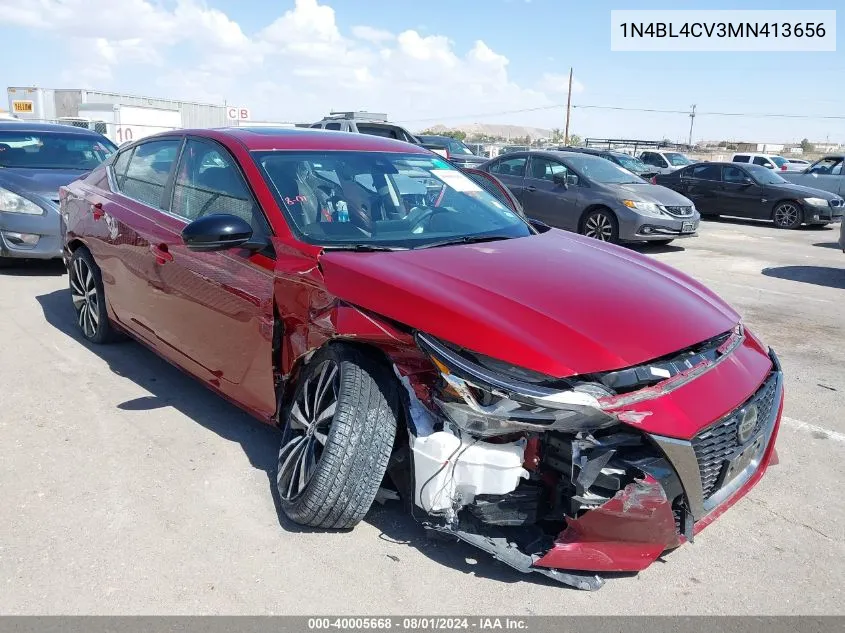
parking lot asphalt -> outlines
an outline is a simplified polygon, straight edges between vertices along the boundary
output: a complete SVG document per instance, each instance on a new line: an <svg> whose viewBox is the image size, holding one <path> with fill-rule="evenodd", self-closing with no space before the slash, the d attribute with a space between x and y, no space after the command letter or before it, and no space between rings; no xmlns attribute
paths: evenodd
<svg viewBox="0 0 845 633"><path fill-rule="evenodd" d="M845 480L845 255L835 247L838 228L785 231L741 221L703 222L698 238L638 250L687 272L719 293L742 313L747 323L779 353L786 374L787 400L778 445L780 461L749 495L687 545L669 554L638 575L611 578L599 592L578 592L537 576L523 576L467 545L432 541L393 503L374 507L364 522L351 532L331 533L300 529L281 518L271 492L279 434L246 416L136 343L91 347L76 337L65 273L59 264L24 264L0 273L0 384L2 388L0 423L0 614L681 614L845 614L845 509L840 488Z"/></svg>

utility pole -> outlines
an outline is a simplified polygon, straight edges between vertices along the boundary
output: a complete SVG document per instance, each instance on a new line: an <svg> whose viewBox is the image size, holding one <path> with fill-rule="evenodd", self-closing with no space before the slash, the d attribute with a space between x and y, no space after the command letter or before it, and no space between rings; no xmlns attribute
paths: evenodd
<svg viewBox="0 0 845 633"><path fill-rule="evenodd" d="M688 145L691 150L692 146L693 128L696 108L695 104L691 105L692 110L689 115L691 120L690 123L690 127Z"/></svg>
<svg viewBox="0 0 845 633"><path fill-rule="evenodd" d="M571 98L572 87L573 77L573 69L571 66L569 76L569 80L567 97L566 116L565 124L564 141L564 145L569 145L569 126L570 120Z"/></svg>

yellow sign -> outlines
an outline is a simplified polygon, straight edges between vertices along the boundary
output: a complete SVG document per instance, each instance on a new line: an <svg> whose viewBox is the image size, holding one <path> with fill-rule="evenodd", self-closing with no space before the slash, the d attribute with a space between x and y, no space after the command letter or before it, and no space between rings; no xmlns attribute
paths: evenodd
<svg viewBox="0 0 845 633"><path fill-rule="evenodd" d="M34 109L33 102L31 101L13 101L12 104L13 111L17 113L33 113Z"/></svg>

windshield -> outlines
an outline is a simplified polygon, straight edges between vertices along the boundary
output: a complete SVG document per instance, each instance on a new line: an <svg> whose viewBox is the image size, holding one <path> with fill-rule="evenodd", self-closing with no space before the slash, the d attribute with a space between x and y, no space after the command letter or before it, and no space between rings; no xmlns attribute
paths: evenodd
<svg viewBox="0 0 845 633"><path fill-rule="evenodd" d="M758 183L765 184L783 184L788 182L777 173L768 168L758 165L749 164L743 166L753 177Z"/></svg>
<svg viewBox="0 0 845 633"><path fill-rule="evenodd" d="M116 151L116 146L104 138L72 134L2 131L0 135L0 167L9 168L49 169L92 170Z"/></svg>
<svg viewBox="0 0 845 633"><path fill-rule="evenodd" d="M622 167L638 175L644 173L651 171L641 160L625 155L616 155L616 159Z"/></svg>
<svg viewBox="0 0 845 633"><path fill-rule="evenodd" d="M582 176L595 182L607 184L632 184L645 182L640 178L614 163L603 158L587 155L567 155L564 160L566 165Z"/></svg>
<svg viewBox="0 0 845 633"><path fill-rule="evenodd" d="M669 162L673 166L684 166L688 165L693 164L693 161L683 154L679 153L671 152L664 152L664 155Z"/></svg>
<svg viewBox="0 0 845 633"><path fill-rule="evenodd" d="M488 237L505 238L527 236L533 232L522 218L458 170L437 156L380 152L308 152L269 151L254 153L255 159L288 218L304 241L325 246L415 248L428 244Z"/></svg>
<svg viewBox="0 0 845 633"><path fill-rule="evenodd" d="M454 139L450 139L448 143L448 149L451 155L474 155L470 149L462 142L458 140Z"/></svg>
<svg viewBox="0 0 845 633"><path fill-rule="evenodd" d="M784 158L780 156L770 156L770 159L777 165L778 169L789 162Z"/></svg>

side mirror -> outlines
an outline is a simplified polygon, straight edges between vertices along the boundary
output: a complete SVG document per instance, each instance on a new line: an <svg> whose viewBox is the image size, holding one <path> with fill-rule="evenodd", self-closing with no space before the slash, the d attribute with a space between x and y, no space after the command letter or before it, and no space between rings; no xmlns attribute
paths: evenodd
<svg viewBox="0 0 845 633"><path fill-rule="evenodd" d="M775 168L775 166L771 164L765 164L765 167L769 169L774 170Z"/></svg>
<svg viewBox="0 0 845 633"><path fill-rule="evenodd" d="M747 186L755 184L752 178L748 176L746 176L741 180L742 184Z"/></svg>
<svg viewBox="0 0 845 633"><path fill-rule="evenodd" d="M553 182L558 185L560 185L565 187L569 185L567 174L564 170L564 172L560 172L553 174Z"/></svg>
<svg viewBox="0 0 845 633"><path fill-rule="evenodd" d="M527 218L531 226L540 233L543 233L548 231L552 228L545 223L539 220L532 218Z"/></svg>
<svg viewBox="0 0 845 633"><path fill-rule="evenodd" d="M243 247L258 246L249 244L252 237L252 228L243 218L229 214L213 214L198 218L186 226L181 233L182 239L189 250L200 252L218 251L236 247Z"/></svg>
<svg viewBox="0 0 845 633"><path fill-rule="evenodd" d="M568 187L569 186L577 186L579 183L579 178L577 175L573 174L568 174L566 177L565 181Z"/></svg>

